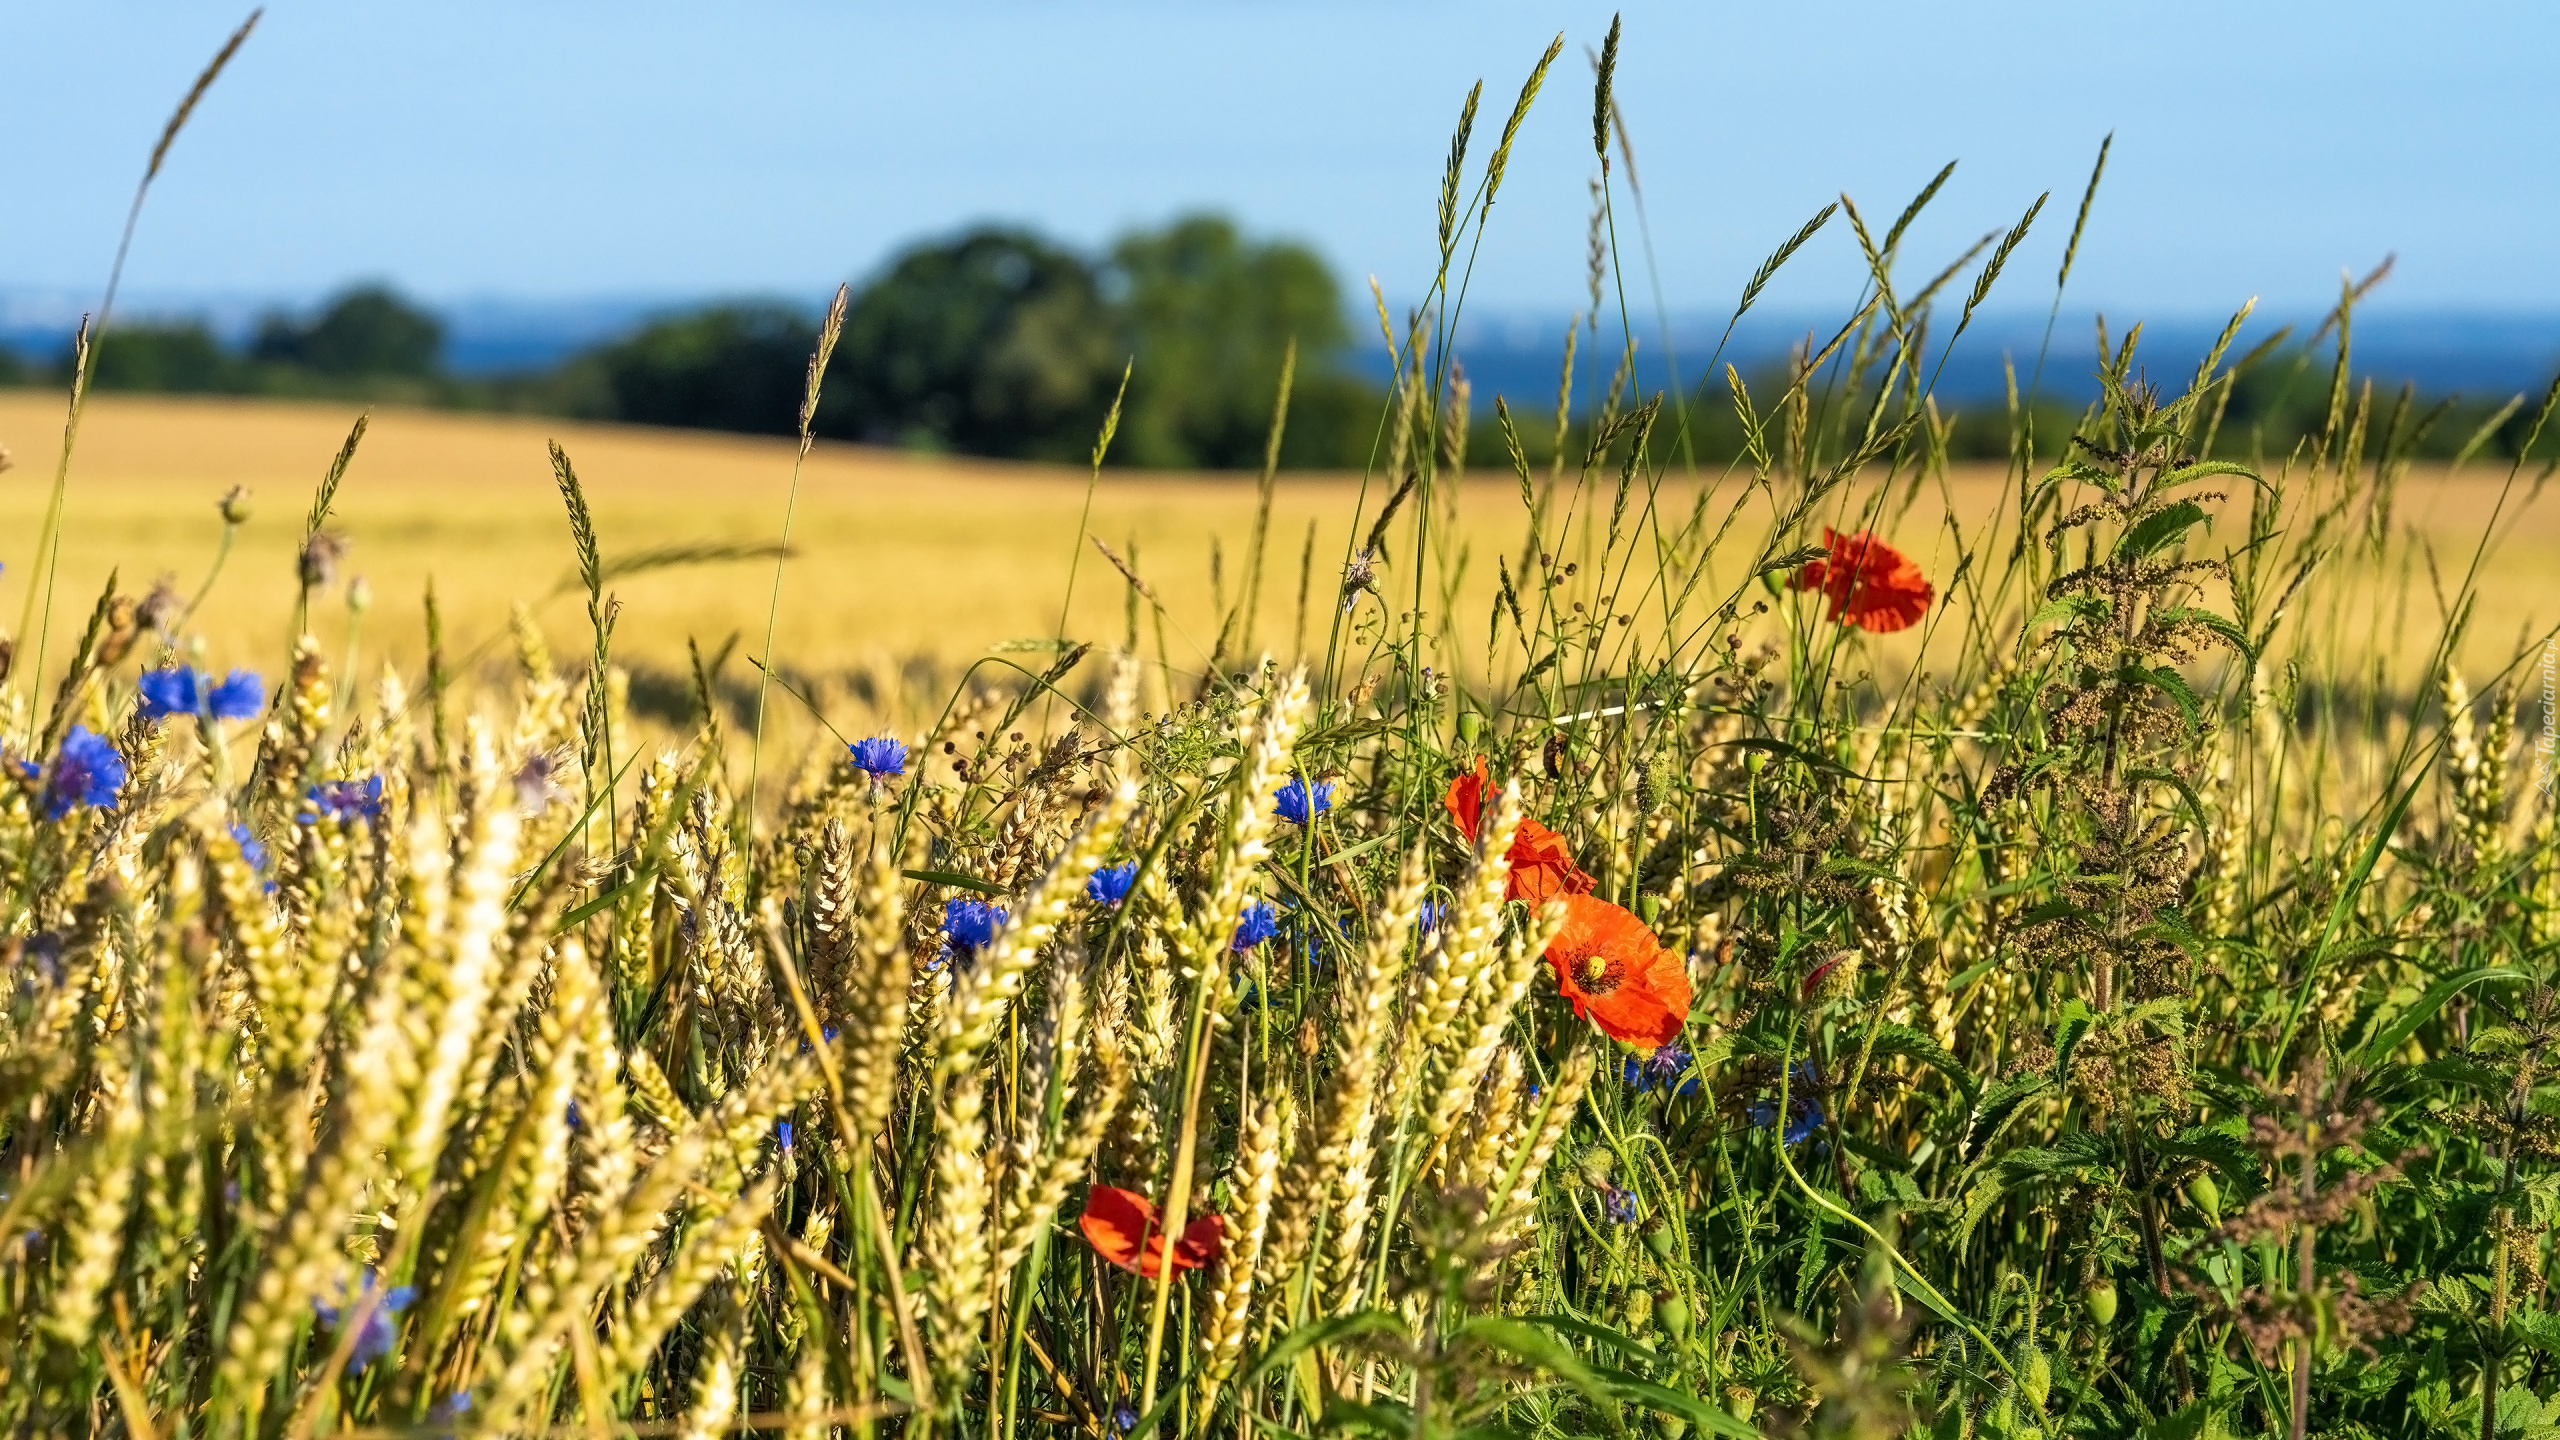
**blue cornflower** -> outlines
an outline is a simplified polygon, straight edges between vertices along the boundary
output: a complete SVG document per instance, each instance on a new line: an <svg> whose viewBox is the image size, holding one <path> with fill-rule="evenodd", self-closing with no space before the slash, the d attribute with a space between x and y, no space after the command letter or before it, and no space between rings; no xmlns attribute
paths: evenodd
<svg viewBox="0 0 2560 1440"><path fill-rule="evenodd" d="M1097 903L1109 906L1116 906L1123 902L1133 887L1138 869L1138 861L1128 861L1098 869L1089 877L1085 890L1087 897Z"/></svg>
<svg viewBox="0 0 2560 1440"><path fill-rule="evenodd" d="M1628 1058L1622 1063L1626 1082L1641 1092L1659 1085L1684 1095L1697 1093L1701 1087L1699 1080L1688 1072L1692 1059L1691 1052L1674 1040L1664 1043L1649 1056Z"/></svg>
<svg viewBox="0 0 2560 1440"><path fill-rule="evenodd" d="M852 765L868 774L874 782L903 775L907 758L907 748L899 741L886 737L872 737L850 744Z"/></svg>
<svg viewBox="0 0 2560 1440"><path fill-rule="evenodd" d="M362 1370L370 1361L388 1356L397 1345L397 1333L393 1317L415 1298L413 1286L393 1286L383 1293L379 1302L371 1305L351 1350L350 1365L352 1370ZM363 1276L361 1294L348 1301L342 1285L341 1298L350 1308L366 1309L365 1301L376 1289L375 1273L368 1269ZM315 1300L314 1308L322 1322L334 1327L340 1323L341 1307Z"/></svg>
<svg viewBox="0 0 2560 1440"><path fill-rule="evenodd" d="M946 957L955 955L964 963L973 958L978 949L990 943L1008 917L1007 909L984 900L972 898L956 898L947 902L943 927Z"/></svg>
<svg viewBox="0 0 2560 1440"><path fill-rule="evenodd" d="M221 721L254 718L265 706L265 692L262 679L257 673L234 669L219 683L207 673L188 666L148 672L138 681L141 711L146 718L163 719L178 715L208 716Z"/></svg>
<svg viewBox="0 0 2560 1440"><path fill-rule="evenodd" d="M357 819L378 817L382 807L382 780L378 774L360 781L352 780L329 781L313 785L307 792L309 807L297 817L304 824L316 824L324 820L334 820L343 824Z"/></svg>
<svg viewBox="0 0 2560 1440"><path fill-rule="evenodd" d="M577 1101L573 1098L567 1103L565 1119L568 1127L574 1130L582 1128L582 1118Z"/></svg>
<svg viewBox="0 0 2560 1440"><path fill-rule="evenodd" d="M78 806L112 808L128 774L125 760L111 742L80 725L71 726L52 765L42 773L42 797L47 817L58 821ZM37 767L26 765L26 774L37 775Z"/></svg>
<svg viewBox="0 0 2560 1440"><path fill-rule="evenodd" d="M267 846L260 842L245 823L235 821L229 828L229 832L238 845L243 859L253 871L263 877L268 875L271 863L271 854ZM271 877L264 881L264 889L271 894L276 888L276 883Z"/></svg>
<svg viewBox="0 0 2560 1440"><path fill-rule="evenodd" d="M1331 782L1317 782L1312 788L1303 777L1294 777L1275 793L1275 814L1282 820L1302 826L1309 824L1313 817L1330 809L1334 787Z"/></svg>
<svg viewBox="0 0 2560 1440"><path fill-rule="evenodd" d="M787 1154L793 1152L795 1136L793 1124L787 1120L777 1121L777 1137L780 1151Z"/></svg>
<svg viewBox="0 0 2560 1440"><path fill-rule="evenodd" d="M1440 928L1446 916L1447 902L1436 900L1426 900L1420 906L1417 918L1417 935L1428 937Z"/></svg>
<svg viewBox="0 0 2560 1440"><path fill-rule="evenodd" d="M1124 1402L1115 1406L1112 1418L1117 1429L1124 1433L1134 1429L1140 1418L1138 1412L1131 1406Z"/></svg>
<svg viewBox="0 0 2560 1440"><path fill-rule="evenodd" d="M1636 1196L1633 1191L1613 1185L1602 1185L1602 1207L1605 1220L1609 1223L1619 1225L1631 1225L1638 1219Z"/></svg>
<svg viewBox="0 0 2560 1440"><path fill-rule="evenodd" d="M1231 948L1238 952L1249 950L1271 939L1278 933L1280 926L1279 912L1267 902L1257 900L1248 903L1242 913L1231 942Z"/></svg>
<svg viewBox="0 0 2560 1440"><path fill-rule="evenodd" d="M1791 1069L1788 1100L1788 1117L1782 1133L1783 1143L1791 1147L1813 1136L1827 1121L1815 1096L1820 1083L1818 1072L1810 1061L1798 1061ZM1754 1104L1749 1112L1753 1125L1769 1129L1778 1119L1778 1106L1774 1097Z"/></svg>

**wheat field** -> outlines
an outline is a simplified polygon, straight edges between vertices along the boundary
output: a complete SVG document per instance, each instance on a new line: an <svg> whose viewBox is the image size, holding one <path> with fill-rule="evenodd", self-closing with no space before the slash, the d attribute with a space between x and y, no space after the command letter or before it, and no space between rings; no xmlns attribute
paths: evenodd
<svg viewBox="0 0 2560 1440"><path fill-rule="evenodd" d="M565 525L545 446L556 438L585 481L608 563L686 546L747 551L779 541L792 480L793 441L536 418L388 409L375 413L330 521L353 541L342 578L363 577L371 593L357 652L414 671L424 657L423 593L432 577L446 621L448 654L503 658L509 609L524 603L573 651L582 628ZM780 664L819 685L920 663L946 673L1011 642L1053 638L1068 638L1127 643L1130 587L1079 535L1089 475L1083 469L819 443L802 472L774 648ZM284 644L297 592L294 564L310 494L359 409L353 405L101 395L90 403L70 484L61 593L48 653L67 652L87 603L113 570L127 592L165 576L191 594L216 554L223 494L247 486L254 506L199 623L209 665L243 664ZM2436 621L2435 595L2452 589L2493 517L2498 519L2463 660L2473 674L2494 674L2530 651L2559 613L2560 508L2540 504L2531 479L2501 500L2506 470L2484 463L2459 474L2417 469L2403 483L2395 520L2415 542L2367 584L2341 586L2331 625L2360 644ZM1089 530L1133 562L1165 609L1164 655L1176 672L1199 672L1243 586L1258 497L1251 475L1106 471L1092 489ZM624 606L617 650L630 665L682 674L690 640L710 652L737 636L740 664L760 641L772 584L770 560L752 555L633 573L612 586ZM1302 564L1313 554L1304 622L1323 645L1342 559L1381 498L1355 476L1286 474L1276 482L1253 650L1297 651ZM1880 480L1838 502L1844 522L1886 490L1891 532L1934 574L1950 574L2012 494L2001 466L1964 466L1914 491ZM0 486L0 606L15 614L61 431L63 398L38 390L0 390L0 441L15 457ZM1525 531L1513 478L1479 471L1454 493L1466 564L1453 611L1459 633L1480 629L1497 589L1495 555L1516 555ZM1740 534L1766 522L1744 478L1673 473L1660 479L1660 509L1685 515L1705 488L1713 514L1738 501ZM342 647L349 629L342 597L318 612L318 634ZM1919 635L1880 641L1879 656L1896 665L1922 663ZM1156 620L1144 606L1137 649L1154 656ZM1723 595L1736 577L1716 574L1702 591Z"/></svg>

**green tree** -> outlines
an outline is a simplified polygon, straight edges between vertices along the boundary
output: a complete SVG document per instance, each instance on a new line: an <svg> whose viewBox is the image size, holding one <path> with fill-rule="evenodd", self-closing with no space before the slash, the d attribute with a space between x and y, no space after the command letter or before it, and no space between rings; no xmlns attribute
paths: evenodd
<svg viewBox="0 0 2560 1440"><path fill-rule="evenodd" d="M1252 468L1260 466L1283 355L1294 338L1299 359L1282 460L1295 465L1357 463L1364 451L1376 397L1339 368L1349 335L1338 287L1320 256L1299 243L1250 241L1224 217L1193 214L1158 231L1132 233L1116 243L1110 256L1135 364L1118 452L1130 464L1155 467Z"/></svg>
<svg viewBox="0 0 2560 1440"><path fill-rule="evenodd" d="M658 320L590 357L602 374L606 416L626 422L758 433L793 433L816 327L797 311L777 305L732 305Z"/></svg>
<svg viewBox="0 0 2560 1440"><path fill-rule="evenodd" d="M986 227L908 250L861 290L848 312L819 426L827 433L883 443L1025 458L1079 459L1089 449L1120 364L1113 319L1092 267L1073 253L1018 228Z"/></svg>
<svg viewBox="0 0 2560 1440"><path fill-rule="evenodd" d="M238 359L224 348L201 320L170 323L111 326L96 341L90 384L100 389L190 393L221 392L244 388L244 378ZM70 372L72 355L66 350L59 369L66 378Z"/></svg>
<svg viewBox="0 0 2560 1440"><path fill-rule="evenodd" d="M435 317L413 306L387 287L367 284L342 292L309 324L278 313L264 318L251 349L252 360L294 366L325 376L431 378L439 371L444 328Z"/></svg>

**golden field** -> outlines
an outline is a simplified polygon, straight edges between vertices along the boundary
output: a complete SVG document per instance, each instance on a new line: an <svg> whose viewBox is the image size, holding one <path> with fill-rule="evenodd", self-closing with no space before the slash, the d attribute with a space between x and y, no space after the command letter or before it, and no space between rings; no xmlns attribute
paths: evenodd
<svg viewBox="0 0 2560 1440"><path fill-rule="evenodd" d="M587 643L563 512L545 447L554 438L569 452L591 500L606 562L670 545L772 543L780 537L794 454L790 441L560 421L391 409L376 412L330 522L353 540L344 574L365 576L374 600L355 638L368 671L386 656L412 674L424 650L421 597L431 575L443 605L450 653L502 660L509 606L535 604L555 649L573 656ZM1088 482L1083 469L929 457L822 443L802 475L774 647L785 669L836 681L919 660L946 676L1001 642L1053 636L1074 569L1068 636L1116 643L1126 636L1128 587L1077 534ZM106 395L92 401L74 460L50 650L62 654L111 568L135 591L166 574L186 593L201 581L222 529L215 502L235 484L253 491L255 510L198 621L208 666L277 667L296 594L294 556L311 493L355 415L353 406ZM1223 594L1240 586L1256 500L1251 477L1110 472L1092 491L1091 531L1136 560L1170 615L1165 655L1177 672L1202 666L1217 634L1211 546L1223 547ZM2436 632L2435 590L2456 585L2506 472L2478 464L2463 474L2421 473L2407 481L2397 514L2437 551L2438 581L2419 563L2329 589L2305 636L2421 652ZM688 638L710 651L737 635L735 676L761 647L773 566L749 559L621 577L617 655L637 666L681 674ZM1355 476L1284 476L1277 489L1255 646L1287 651L1297 623L1300 558L1313 525L1312 643L1321 647L1360 485ZM2560 610L2560 518L2518 489L2487 567L2466 665L2480 675L2519 655ZM62 427L59 395L0 390L0 437L17 461L0 483L0 625L15 625ZM1478 472L1457 504L1462 542L1474 555L1455 605L1460 634L1483 635L1496 551L1516 555L1524 531L1514 482ZM1890 532L1937 577L1952 573L1958 552L1938 500L1926 496ZM1961 523L1977 527L2004 491L1996 469L1958 471L1947 490ZM338 655L351 637L342 597L315 606L314 632ZM1760 529L1746 514L1720 561L1739 570ZM1695 490L1673 480L1660 498L1666 517L1686 516ZM1899 637L1879 644L1896 668L1920 657ZM1413 576L1387 571L1389 594L1410 597ZM902 710L938 706L941 696L910 695Z"/></svg>

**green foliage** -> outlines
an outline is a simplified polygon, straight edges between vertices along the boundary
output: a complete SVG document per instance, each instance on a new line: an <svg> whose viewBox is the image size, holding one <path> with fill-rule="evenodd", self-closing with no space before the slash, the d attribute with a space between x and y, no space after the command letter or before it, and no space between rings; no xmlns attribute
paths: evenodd
<svg viewBox="0 0 2560 1440"><path fill-rule="evenodd" d="M178 393L238 392L249 388L252 379L242 362L222 346L207 326L199 322L166 323L111 327L94 346L91 383L101 390L127 390Z"/></svg>
<svg viewBox="0 0 2560 1440"><path fill-rule="evenodd" d="M797 390L817 328L794 310L768 306L725 306L656 321L589 357L602 389L601 417L642 423L754 433L787 434L797 431Z"/></svg>
<svg viewBox="0 0 2560 1440"><path fill-rule="evenodd" d="M1342 295L1320 258L1304 247L1284 242L1251 243L1223 218L1191 215L1159 231L1127 235L1112 247L1108 276L1136 364L1117 447L1130 463L1149 467L1251 469L1261 465L1282 358L1293 340L1301 357L1280 455L1284 467L1359 465L1377 413L1375 391L1337 369L1349 340Z"/></svg>
<svg viewBox="0 0 2560 1440"><path fill-rule="evenodd" d="M1082 258L1023 230L989 227L910 249L859 291L847 315L830 388L818 414L821 433L929 449L1061 460L1079 458L1098 426L1124 357L1113 342L1114 320L1093 270Z"/></svg>
<svg viewBox="0 0 2560 1440"><path fill-rule="evenodd" d="M429 379L440 371L443 326L435 317L409 304L387 287L372 285L353 288L333 298L316 317L304 322L285 315L270 315L263 320L248 353L251 363L294 367L329 378L386 377Z"/></svg>
<svg viewBox="0 0 2560 1440"><path fill-rule="evenodd" d="M2178 393L2145 382L2137 331L2104 345L2102 400L2060 426L2007 417L2015 503L1925 550L1917 497L1944 484L1949 447L1921 366L1937 284L1898 298L1894 227L1830 344L1732 401L1741 457L1686 509L1661 506L1678 409L1620 379L1541 464L1507 404L1496 409L1523 537L1485 627L1388 595L1457 596L1472 558L1442 541L1467 405L1454 376L1417 363L1384 414L1385 474L1303 655L1240 670L1058 642L1045 671L990 658L919 732L825 750L772 810L738 787L719 651L696 662L695 707L637 768L607 580L684 556L615 554L554 447L592 646L564 671L528 614L512 683L485 682L450 735L446 670L352 698L305 636L262 715L184 713L166 670L201 645L191 614L106 588L63 676L0 681L0 1429L278 1439L359 1430L987 1435L2104 1437L2544 1436L2560 1375L2560 821L2528 774L2512 669L2484 708L2453 669L2473 582L2435 572L2436 628L2379 648L2344 641L2398 558L2386 511L2404 457L2341 343L2324 416L2283 454L2212 459L2253 358L2212 357ZM884 316L1020 340L1045 303L1106 304L1002 238L923 251ZM668 404L748 404L715 373L756 360L795 406L789 314L739 310L659 326L642 369L694 377ZM1835 575L1891 566L1845 531L1932 552L1924 671L1870 642ZM1254 249L1200 227L1145 260L1166 331L1228 313ZM1472 93L1441 194L1445 256L1485 213L1464 179ZM1184 445L1234 427L1219 405L1156 399ZM1268 325L1230 356L1185 350L1220 385L1249 383ZM1144 1274L1151 1214L1201 1268ZM361 422L309 512L326 520ZM1472 822L1453 777L1492 777ZM2514 439L2529 455L2559 386Z"/></svg>

